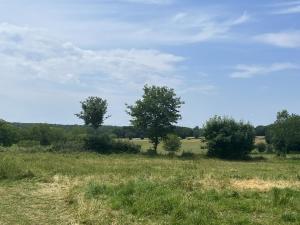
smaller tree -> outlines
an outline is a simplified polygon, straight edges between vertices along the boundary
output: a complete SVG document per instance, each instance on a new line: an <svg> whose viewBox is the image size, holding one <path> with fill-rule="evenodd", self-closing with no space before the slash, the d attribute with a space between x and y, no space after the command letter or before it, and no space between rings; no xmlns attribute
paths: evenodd
<svg viewBox="0 0 300 225"><path fill-rule="evenodd" d="M18 133L16 128L5 121L4 120L0 120L0 146L8 147L17 142L18 140Z"/></svg>
<svg viewBox="0 0 300 225"><path fill-rule="evenodd" d="M46 124L39 124L30 128L29 134L29 138L32 140L37 141L41 144L39 145L46 146L51 145L53 140L53 137L50 126Z"/></svg>
<svg viewBox="0 0 300 225"><path fill-rule="evenodd" d="M132 118L131 122L134 127L144 132L150 140L153 145L155 151L157 151L157 147L160 142L174 127L174 126L181 117L179 111L181 107L184 103L176 94L174 90L167 87L149 86L145 85L144 88L144 94L140 100L137 100L135 104L131 106L127 106L128 111L127 112Z"/></svg>
<svg viewBox="0 0 300 225"><path fill-rule="evenodd" d="M201 134L201 130L200 130L199 126L195 126L197 127L193 128L193 137L197 139L199 138Z"/></svg>
<svg viewBox="0 0 300 225"><path fill-rule="evenodd" d="M248 123L246 124L242 122L237 122L233 119L225 117L216 116L207 122L204 128L204 136L208 144L208 155L210 156L222 158L227 159L242 159L248 156L248 155L254 147L255 133L254 127Z"/></svg>
<svg viewBox="0 0 300 225"><path fill-rule="evenodd" d="M163 140L163 146L165 150L166 151L174 153L175 152L179 150L180 150L181 146L181 139L175 134L168 134Z"/></svg>
<svg viewBox="0 0 300 225"><path fill-rule="evenodd" d="M99 97L90 97L83 101L81 102L82 110L79 114L74 114L80 119L84 120L85 125L91 126L96 130L103 124L104 120L108 118L110 116L105 116L107 112L107 108L108 106L107 101Z"/></svg>

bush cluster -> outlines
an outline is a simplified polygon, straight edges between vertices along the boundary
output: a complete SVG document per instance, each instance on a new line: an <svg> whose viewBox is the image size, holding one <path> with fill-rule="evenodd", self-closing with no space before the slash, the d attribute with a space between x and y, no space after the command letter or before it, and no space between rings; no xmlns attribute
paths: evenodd
<svg viewBox="0 0 300 225"><path fill-rule="evenodd" d="M93 151L104 154L121 153L130 153L135 154L140 152L142 146L134 144L130 142L116 140L112 139L109 135L100 135L98 136L94 135L90 135L85 138L84 143L84 147L86 150Z"/></svg>
<svg viewBox="0 0 300 225"><path fill-rule="evenodd" d="M220 117L216 116L207 122L204 128L204 136L206 139L208 147L208 156L217 157L225 159L242 159L246 158L253 148L254 146L255 134L254 127L247 123L237 122L233 119L225 117Z"/></svg>

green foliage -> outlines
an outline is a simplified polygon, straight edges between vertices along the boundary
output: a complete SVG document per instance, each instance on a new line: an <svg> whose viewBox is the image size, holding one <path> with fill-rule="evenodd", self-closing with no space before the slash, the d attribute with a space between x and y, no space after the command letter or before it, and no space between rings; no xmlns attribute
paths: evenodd
<svg viewBox="0 0 300 225"><path fill-rule="evenodd" d="M193 135L193 129L186 127L179 127L177 125L173 131L173 133L179 136L180 138L185 139L189 137L192 137Z"/></svg>
<svg viewBox="0 0 300 225"><path fill-rule="evenodd" d="M141 146L135 144L130 142L122 141L117 141L113 139L109 136L109 135L106 134L102 135L97 135L99 136L94 135L90 135L85 138L85 142L84 145L85 149L99 153L104 154L119 153L123 153L136 154L140 152L141 148Z"/></svg>
<svg viewBox="0 0 300 225"><path fill-rule="evenodd" d="M180 150L181 146L181 139L175 134L168 134L163 140L163 146L165 151L171 152L175 152L179 150Z"/></svg>
<svg viewBox="0 0 300 225"><path fill-rule="evenodd" d="M202 132L200 128L198 127L200 126L196 126L193 130L193 137L195 138L199 138L202 134Z"/></svg>
<svg viewBox="0 0 300 225"><path fill-rule="evenodd" d="M29 140L22 140L18 142L17 146L20 147L27 148L36 147L40 145L40 142L39 141Z"/></svg>
<svg viewBox="0 0 300 225"><path fill-rule="evenodd" d="M247 157L250 152L253 148L255 136L255 132L252 125L241 122L237 122L233 119L225 117L220 117L216 116L207 122L204 128L204 136L208 144L208 155L210 156L222 158L227 159L243 159Z"/></svg>
<svg viewBox="0 0 300 225"><path fill-rule="evenodd" d="M29 140L37 141L43 146L48 146L52 144L52 143L59 142L65 140L65 134L63 130L59 128L51 127L47 124L37 124L39 125L35 125L29 129L27 140Z"/></svg>
<svg viewBox="0 0 300 225"><path fill-rule="evenodd" d="M144 88L144 93L141 100L137 100L135 104L131 106L127 106L128 110L128 114L132 117L131 123L136 127L144 131L153 144L154 149L157 150L158 145L162 139L162 138L166 136L181 117L179 110L184 102L178 97L176 95L174 90L167 87L147 86L147 84Z"/></svg>
<svg viewBox="0 0 300 225"><path fill-rule="evenodd" d="M266 135L266 131L267 127L265 126L257 126L255 129L256 136L265 136Z"/></svg>
<svg viewBox="0 0 300 225"><path fill-rule="evenodd" d="M290 152L291 151L300 151L300 116L294 114L290 115L286 110L281 111L283 112L278 112L277 117L277 119L274 124L272 124L268 130L268 140L280 154L284 155Z"/></svg>
<svg viewBox="0 0 300 225"><path fill-rule="evenodd" d="M86 126L87 125L91 126L95 129L98 129L108 117L105 116L107 112L107 108L108 106L107 101L99 97L90 97L84 101L81 102L82 107L82 111L78 114L76 114L77 117L83 120L84 120Z"/></svg>
<svg viewBox="0 0 300 225"><path fill-rule="evenodd" d="M79 138L75 140L70 140L57 142L53 143L51 147L51 151L58 152L76 152L83 151L84 149L84 139L80 138Z"/></svg>
<svg viewBox="0 0 300 225"><path fill-rule="evenodd" d="M16 128L8 123L2 120L0 120L0 146L8 147L17 142L18 138L18 136Z"/></svg>
<svg viewBox="0 0 300 225"><path fill-rule="evenodd" d="M113 153L124 153L133 154L137 154L141 152L141 146L128 141L118 141L114 140L112 144L112 149Z"/></svg>
<svg viewBox="0 0 300 225"><path fill-rule="evenodd" d="M89 135L85 138L84 143L84 148L88 150L95 151L99 153L107 154L111 153L112 149L111 150L113 140L106 134L102 135Z"/></svg>
<svg viewBox="0 0 300 225"><path fill-rule="evenodd" d="M267 148L267 146L264 142L260 142L255 144L255 148L261 153L266 152Z"/></svg>

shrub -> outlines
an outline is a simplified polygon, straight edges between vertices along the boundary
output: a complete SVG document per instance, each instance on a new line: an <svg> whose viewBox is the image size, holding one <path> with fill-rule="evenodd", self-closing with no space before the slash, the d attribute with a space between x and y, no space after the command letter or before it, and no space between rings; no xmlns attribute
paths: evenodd
<svg viewBox="0 0 300 225"><path fill-rule="evenodd" d="M141 146L130 142L122 141L117 141L113 139L108 135L102 135L98 136L92 135L93 136L89 136L85 139L84 144L85 149L94 151L98 153L106 154L117 153L128 153L135 154L140 152L141 148Z"/></svg>
<svg viewBox="0 0 300 225"><path fill-rule="evenodd" d="M163 146L165 150L169 152L173 152L173 153L177 151L181 148L181 140L177 135L173 134L169 134L164 138L163 142Z"/></svg>
<svg viewBox="0 0 300 225"><path fill-rule="evenodd" d="M227 159L245 159L254 147L255 131L252 125L241 122L237 122L233 119L225 117L220 117L216 116L207 122L204 128L204 136L206 139L208 147L208 156L217 157Z"/></svg>
<svg viewBox="0 0 300 225"><path fill-rule="evenodd" d="M62 129L51 127L47 124L37 124L30 128L28 136L28 139L31 140L37 141L43 146L49 146L53 143L62 141L65 139L65 135Z"/></svg>
<svg viewBox="0 0 300 225"><path fill-rule="evenodd" d="M86 137L84 141L84 148L87 150L95 151L95 152L107 154L112 153L112 144L113 140L107 135L98 135L100 136L94 135L90 135Z"/></svg>
<svg viewBox="0 0 300 225"><path fill-rule="evenodd" d="M112 149L113 153L125 153L136 154L140 152L141 150L141 146L128 141L113 141L112 145Z"/></svg>
<svg viewBox="0 0 300 225"><path fill-rule="evenodd" d="M83 140L79 140L81 139L77 140L70 140L58 142L56 142L52 145L51 149L52 151L61 152L75 152L82 151L84 148L84 144Z"/></svg>
<svg viewBox="0 0 300 225"><path fill-rule="evenodd" d="M256 144L255 143L255 147L260 153L265 152L266 152L267 148L267 146L264 142L260 142Z"/></svg>

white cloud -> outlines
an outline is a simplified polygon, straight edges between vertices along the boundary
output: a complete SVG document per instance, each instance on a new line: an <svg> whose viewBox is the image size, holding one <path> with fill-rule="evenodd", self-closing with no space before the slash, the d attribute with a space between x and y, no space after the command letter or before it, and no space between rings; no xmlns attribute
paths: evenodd
<svg viewBox="0 0 300 225"><path fill-rule="evenodd" d="M275 6L275 10L271 13L276 14L293 14L300 13L300 1L285 1L287 2L278 3L273 5L274 8Z"/></svg>
<svg viewBox="0 0 300 225"><path fill-rule="evenodd" d="M32 121L70 123L76 122L72 115L79 109L79 101L90 95L96 95L108 99L110 106L110 113L115 117L106 122L113 124L126 124L128 120L127 116L124 112L124 103L132 103L141 93L143 84L166 85L176 89L179 94L194 93L207 95L215 92L215 87L211 85L206 85L206 81L190 82L189 78L180 75L185 71L181 64L186 60L179 56L152 49L122 49L100 50L87 50L70 43L63 42L50 35L47 31L2 23L0 27L0 95L3 99L3 104L6 110L2 112L2 117L15 121Z"/></svg>
<svg viewBox="0 0 300 225"><path fill-rule="evenodd" d="M35 79L46 80L58 83L74 82L78 84L95 86L111 82L122 84L126 84L126 87L133 87L147 83L179 85L181 82L177 74L177 65L185 59L181 57L155 50L141 50L135 49L125 50L119 49L96 51L82 49L70 43L63 43L48 35L44 31L33 29L26 27L21 27L8 24L0 24L0 77L6 77L18 79Z"/></svg>
<svg viewBox="0 0 300 225"><path fill-rule="evenodd" d="M295 31L290 31L275 33L267 33L259 35L254 37L254 40L264 43L277 46L279 47L292 48L299 48L300 46L300 31L298 30L293 30Z"/></svg>
<svg viewBox="0 0 300 225"><path fill-rule="evenodd" d="M191 84L188 79L180 74L185 72L181 70L181 64L186 60L182 57L152 49L122 49L100 50L88 50L78 47L71 43L62 42L48 34L46 31L2 23L0 26L0 77L1 81L0 88L0 94L4 94L9 89L19 89L20 85L24 89L26 85L33 83L49 86L51 84L54 89L61 89L62 92L65 88L69 88L75 95L79 91L90 93L94 91L106 95L123 97L126 95L136 94L137 90L141 91L143 84L166 85L185 92L195 92L203 94L209 94L215 92L215 86L198 81Z"/></svg>
<svg viewBox="0 0 300 225"><path fill-rule="evenodd" d="M255 76L261 75L265 75L273 73L287 70L300 69L300 66L292 63L276 63L268 66L254 65L237 65L234 69L236 70L230 76L230 77L235 78L251 78Z"/></svg>

